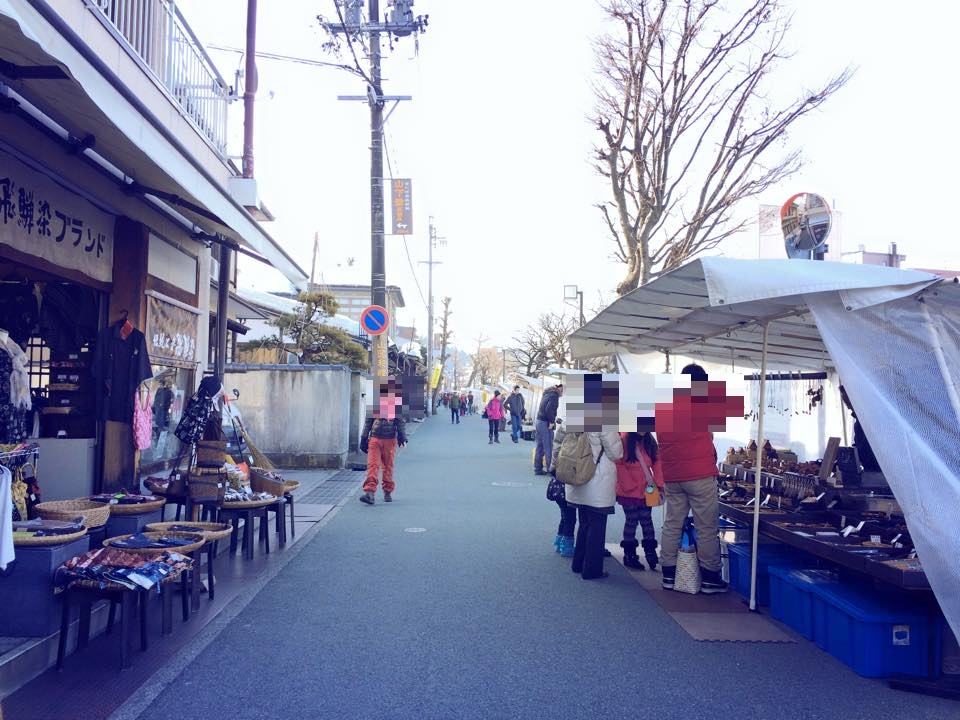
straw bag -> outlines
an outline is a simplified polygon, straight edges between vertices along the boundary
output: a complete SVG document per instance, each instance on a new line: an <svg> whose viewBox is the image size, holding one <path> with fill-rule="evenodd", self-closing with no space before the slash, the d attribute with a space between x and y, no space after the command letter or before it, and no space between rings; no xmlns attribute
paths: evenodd
<svg viewBox="0 0 960 720"><path fill-rule="evenodd" d="M251 487L254 492L264 492L278 497L282 497L286 491L284 479L278 473L269 471L263 468L253 467L250 470L250 483Z"/></svg>
<svg viewBox="0 0 960 720"><path fill-rule="evenodd" d="M208 467L221 467L226 461L227 442L224 440L199 440L196 444L196 463L201 466Z"/></svg>
<svg viewBox="0 0 960 720"><path fill-rule="evenodd" d="M224 500L227 483L227 478L225 470L215 474L199 474L192 471L187 478L187 494L190 499L197 502L215 502L219 503Z"/></svg>
<svg viewBox="0 0 960 720"><path fill-rule="evenodd" d="M689 518L685 523L682 535L681 547L678 551L674 587L674 591L697 595L701 589L701 576L695 536Z"/></svg>

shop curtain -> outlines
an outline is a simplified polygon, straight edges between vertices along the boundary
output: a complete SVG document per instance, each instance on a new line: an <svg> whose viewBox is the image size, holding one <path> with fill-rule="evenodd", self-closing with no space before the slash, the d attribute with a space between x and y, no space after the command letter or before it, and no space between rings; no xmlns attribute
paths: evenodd
<svg viewBox="0 0 960 720"><path fill-rule="evenodd" d="M886 478L905 515L910 532L930 584L955 635L960 638L960 535L957 524L960 507L960 345L960 300L956 293L933 291L851 311L839 293L819 293L805 298Z"/></svg>

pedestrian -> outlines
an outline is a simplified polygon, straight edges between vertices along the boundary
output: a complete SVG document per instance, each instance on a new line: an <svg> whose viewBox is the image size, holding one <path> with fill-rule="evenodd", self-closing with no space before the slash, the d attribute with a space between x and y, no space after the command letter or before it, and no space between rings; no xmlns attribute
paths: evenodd
<svg viewBox="0 0 960 720"><path fill-rule="evenodd" d="M500 422L503 417L503 407L500 399L501 391L495 390L493 396L486 406L485 411L488 421L489 444L499 443L499 430Z"/></svg>
<svg viewBox="0 0 960 720"><path fill-rule="evenodd" d="M609 573L603 570L607 518L614 513L617 475L615 462L623 457L623 448L619 433L614 430L587 431L593 461L596 465L593 477L582 485L565 485L565 499L567 504L576 509L578 525L576 532L571 569L585 580L606 578ZM558 422L552 456L555 463L564 438L571 431Z"/></svg>
<svg viewBox="0 0 960 720"><path fill-rule="evenodd" d="M515 444L519 442L521 427L521 421L526 416L525 407L525 402L520 390L519 385L515 385L511 393L503 404L510 411L511 433L512 440Z"/></svg>
<svg viewBox="0 0 960 720"><path fill-rule="evenodd" d="M467 403L467 398L465 394L461 393L459 397L459 401L460 417L464 417L466 413Z"/></svg>
<svg viewBox="0 0 960 720"><path fill-rule="evenodd" d="M553 450L555 422L560 398L563 392L563 384L558 384L544 391L538 410L536 421L536 446L534 458L535 475L545 475L552 466L552 454Z"/></svg>
<svg viewBox="0 0 960 720"><path fill-rule="evenodd" d="M361 436L360 449L367 454L367 469L360 502L373 506L378 483L378 477L382 468L383 502L392 502L395 483L393 476L395 455L398 447L403 447L407 441L404 421L397 410L402 401L397 392L398 386L392 378L380 386L378 405L374 407L372 415L366 419Z"/></svg>
<svg viewBox="0 0 960 720"><path fill-rule="evenodd" d="M666 501L665 515L661 535L662 588L673 590L675 580L677 556L684 524L691 509L697 536L697 551L702 577L701 592L708 594L722 593L728 589L728 584L722 580L720 546L718 534L719 510L717 487L717 454L709 427L717 421L710 415L712 406L700 401L708 398L708 374L699 364L688 364L680 372L691 377L691 389L678 388L674 390L670 413L673 418L684 418L685 427L661 429L660 413L657 413L657 429Z"/></svg>
<svg viewBox="0 0 960 720"><path fill-rule="evenodd" d="M652 571L656 568L658 561L657 550L658 544L652 519L652 507L660 504L660 496L664 483L657 441L650 432L628 432L620 434L625 454L616 463L617 478L616 487L617 502L623 507L625 518L621 546L624 552L623 566L639 570L646 569L640 562L638 548L642 545L647 563ZM642 531L642 541L638 542L636 535L638 523Z"/></svg>
<svg viewBox="0 0 960 720"><path fill-rule="evenodd" d="M467 394L468 414L471 415L475 415L475 399L472 391Z"/></svg>
<svg viewBox="0 0 960 720"><path fill-rule="evenodd" d="M449 406L451 413L451 423L460 424L460 416L459 395L456 393L450 393Z"/></svg>

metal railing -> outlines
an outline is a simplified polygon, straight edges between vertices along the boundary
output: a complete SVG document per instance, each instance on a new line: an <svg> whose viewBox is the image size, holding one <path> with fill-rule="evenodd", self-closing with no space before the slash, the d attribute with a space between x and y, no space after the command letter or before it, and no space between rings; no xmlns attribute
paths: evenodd
<svg viewBox="0 0 960 720"><path fill-rule="evenodd" d="M227 108L230 97L230 89L219 73L202 46L176 6L175 0L91 0L93 6L99 9L120 35L167 89L200 131L223 158L227 156Z"/></svg>

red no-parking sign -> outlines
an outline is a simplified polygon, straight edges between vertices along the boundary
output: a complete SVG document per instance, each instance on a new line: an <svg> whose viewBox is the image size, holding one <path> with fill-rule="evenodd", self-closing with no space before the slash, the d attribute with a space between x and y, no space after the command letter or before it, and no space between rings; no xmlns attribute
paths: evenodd
<svg viewBox="0 0 960 720"><path fill-rule="evenodd" d="M384 307L377 305L371 305L363 310L360 317L360 323L361 327L368 335L375 336L380 335L386 332L389 326L390 318L388 311Z"/></svg>

